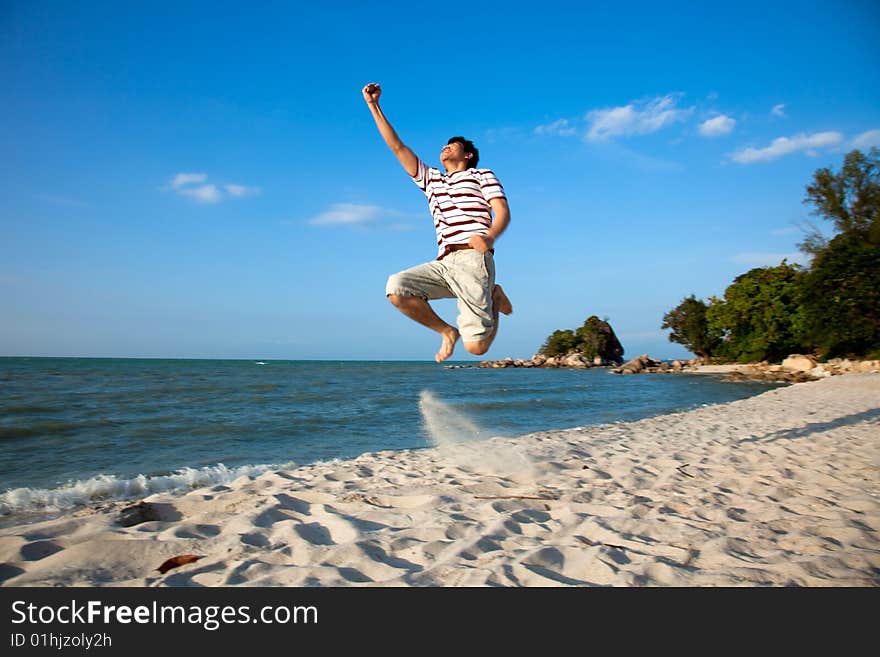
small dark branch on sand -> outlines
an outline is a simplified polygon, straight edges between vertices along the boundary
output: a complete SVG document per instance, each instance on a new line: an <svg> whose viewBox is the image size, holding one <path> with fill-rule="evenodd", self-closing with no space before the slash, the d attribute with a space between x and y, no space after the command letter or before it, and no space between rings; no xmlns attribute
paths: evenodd
<svg viewBox="0 0 880 657"><path fill-rule="evenodd" d="M540 500L544 501L557 499L553 497L541 496L519 496L513 495L511 496L475 496L475 499L511 499L534 500Z"/></svg>

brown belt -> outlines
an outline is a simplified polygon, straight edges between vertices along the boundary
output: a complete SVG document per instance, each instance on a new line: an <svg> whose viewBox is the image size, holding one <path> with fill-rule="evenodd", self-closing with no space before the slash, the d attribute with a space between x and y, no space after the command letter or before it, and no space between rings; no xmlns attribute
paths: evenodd
<svg viewBox="0 0 880 657"><path fill-rule="evenodd" d="M440 260L450 253L456 251L472 249L474 248L468 244L452 244L446 246L443 253L436 259ZM490 252L494 254L494 249L490 249Z"/></svg>

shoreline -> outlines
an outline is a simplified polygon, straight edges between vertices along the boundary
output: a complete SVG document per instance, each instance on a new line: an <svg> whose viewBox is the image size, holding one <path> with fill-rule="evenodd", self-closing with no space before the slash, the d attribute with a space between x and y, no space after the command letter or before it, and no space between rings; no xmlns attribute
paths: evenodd
<svg viewBox="0 0 880 657"><path fill-rule="evenodd" d="M657 360L644 353L626 362L610 362L601 357L589 359L578 353L570 353L564 356L548 357L539 353L528 360L509 358L499 360L482 361L477 367L497 369L516 368L589 369L607 369L610 373L626 375L641 374L715 374L724 376L724 381L735 382L746 380L787 383L799 383L815 381L832 376L855 373L880 372L880 360L853 360L846 358L834 358L824 362L818 361L811 355L792 354L777 364L766 361L745 363L707 364L705 358L699 357L686 360Z"/></svg>
<svg viewBox="0 0 880 657"><path fill-rule="evenodd" d="M177 495L157 494L146 497L140 512L128 511L129 526L120 525L122 502L110 510L75 513L37 523L0 528L0 584L7 586L371 586L734 585L872 586L878 584L880 533L880 374L854 374L777 388L747 399L639 420L424 449L366 453L354 459L271 472ZM202 558L162 574L156 570L166 559L188 553Z"/></svg>
<svg viewBox="0 0 880 657"><path fill-rule="evenodd" d="M483 437L524 435L531 432L647 417L735 399L765 391L769 385L728 386L715 379L694 387L683 380L622 381L601 371L584 373L584 379L573 383L569 372L546 372L526 377L474 369L450 374L434 365L426 376L419 367L375 371L395 373L389 380L398 382L360 392L346 380L352 369L314 370L307 379L329 376L346 417L325 422L321 419L330 406L308 398L291 403L291 398L302 392L304 379L291 379L288 373L252 372L238 383L222 376L223 368L213 374L224 383L218 399L227 395L244 415L231 419L220 404L191 403L164 415L145 405L130 412L125 404L129 395L113 398L97 387L95 406L87 415L74 408L65 423L50 427L45 442L61 450L48 460L45 449L32 449L43 442L42 435L4 442L6 488L0 492L0 528L116 501L134 500L165 491L181 494L194 488L227 483L243 474L254 476L269 470L285 470L322 461L354 458L363 453L391 449L424 448L432 444L420 398L426 392L436 395L435 416L460 416L476 423L472 430ZM17 418L14 405L6 424L20 425L1 433L7 437L43 429L42 416L61 411L71 398L62 385L47 393L34 391L34 405ZM187 367L175 387L158 390L167 403L174 389L184 393L196 374ZM185 438L189 433L207 436L209 448ZM142 386L134 398L147 399L157 385ZM359 379L365 383L374 377L372 368L364 368ZM101 449L99 444L116 441L121 451ZM354 409L365 407L369 415L355 418ZM215 425L215 413L227 419L223 425ZM126 440L127 433L136 433L142 440ZM146 370L155 376L163 369ZM242 396L242 388L255 393ZM90 423L100 423L94 433ZM18 394L29 394L24 385ZM274 387L265 398L261 392Z"/></svg>

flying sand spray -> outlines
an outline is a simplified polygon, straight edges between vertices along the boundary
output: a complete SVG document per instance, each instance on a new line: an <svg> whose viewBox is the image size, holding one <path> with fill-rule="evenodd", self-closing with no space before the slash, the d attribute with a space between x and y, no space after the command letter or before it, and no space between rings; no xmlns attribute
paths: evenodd
<svg viewBox="0 0 880 657"><path fill-rule="evenodd" d="M508 442L496 442L490 445L485 442L489 437L480 427L464 414L438 399L428 389L420 392L419 406L424 428L432 445L438 449L443 456L471 469L500 474L532 469L531 462Z"/></svg>

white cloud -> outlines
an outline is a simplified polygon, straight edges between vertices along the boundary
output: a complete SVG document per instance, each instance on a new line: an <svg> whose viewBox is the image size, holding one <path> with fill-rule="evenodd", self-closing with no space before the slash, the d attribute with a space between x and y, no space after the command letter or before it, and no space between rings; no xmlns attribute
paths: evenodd
<svg viewBox="0 0 880 657"><path fill-rule="evenodd" d="M739 150L731 155L732 159L738 163L745 164L772 160L797 151L805 151L809 152L817 148L823 148L836 145L843 141L843 135L835 131L828 131L809 135L801 133L792 137L781 137L774 140L770 146L758 149L750 147Z"/></svg>
<svg viewBox="0 0 880 657"><path fill-rule="evenodd" d="M777 266L785 259L790 264L799 264L803 265L807 264L807 257L803 254L799 252L779 253L749 252L733 255L730 259L733 263L754 267L773 267Z"/></svg>
<svg viewBox="0 0 880 657"><path fill-rule="evenodd" d="M320 226L349 226L368 227L372 229L396 231L406 231L414 229L408 221L417 216L422 216L422 213L415 214L368 204L339 203L330 205L328 209L307 220L308 224ZM293 224L299 222L285 221L284 224Z"/></svg>
<svg viewBox="0 0 880 657"><path fill-rule="evenodd" d="M636 101L624 106L591 111L585 116L590 125L585 139L592 141L602 141L618 136L626 136L650 134L676 122L683 121L692 113L694 108L680 109L676 107L679 94L669 94L647 101Z"/></svg>
<svg viewBox="0 0 880 657"><path fill-rule="evenodd" d="M861 149L867 149L873 147L880 147L880 129L873 129L865 132L855 137L852 141L852 146Z"/></svg>
<svg viewBox="0 0 880 657"><path fill-rule="evenodd" d="M213 204L232 198L239 198L259 194L261 190L257 187L252 187L236 184L224 184L219 186L215 184L206 182L208 178L207 174L201 173L178 173L171 180L169 184L171 189L179 195L191 198L201 203ZM162 189L168 190L168 186Z"/></svg>
<svg viewBox="0 0 880 657"><path fill-rule="evenodd" d="M379 217L384 212L380 206L353 204L333 204L329 209L311 219L307 222L313 225L351 225L367 223L373 221Z"/></svg>
<svg viewBox="0 0 880 657"><path fill-rule="evenodd" d="M203 173L179 173L171 180L171 186L176 189L178 189L183 186L195 183L203 183L207 179L207 175Z"/></svg>
<svg viewBox="0 0 880 657"><path fill-rule="evenodd" d="M213 183L201 186L195 187L188 187L178 190L179 194L193 198L199 202L204 203L218 203L223 197L219 189Z"/></svg>
<svg viewBox="0 0 880 657"><path fill-rule="evenodd" d="M575 127L571 125L568 119L560 119L551 123L537 126L534 131L537 135L566 136L573 136L577 131Z"/></svg>
<svg viewBox="0 0 880 657"><path fill-rule="evenodd" d="M782 118L786 117L785 111L784 113L785 104L776 104L771 110L771 115Z"/></svg>
<svg viewBox="0 0 880 657"><path fill-rule="evenodd" d="M256 187L250 187L234 184L228 184L224 186L227 194L233 197L239 198L247 196L259 194L260 193L260 189Z"/></svg>
<svg viewBox="0 0 880 657"><path fill-rule="evenodd" d="M728 134L732 131L736 124L736 120L725 115L719 115L700 124L699 129L700 134L706 137L714 137Z"/></svg>

